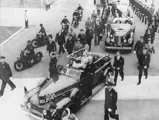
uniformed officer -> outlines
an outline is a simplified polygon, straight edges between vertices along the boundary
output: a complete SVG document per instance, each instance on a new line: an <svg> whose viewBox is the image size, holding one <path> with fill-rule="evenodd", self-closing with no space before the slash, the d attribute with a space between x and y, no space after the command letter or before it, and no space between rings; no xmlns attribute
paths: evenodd
<svg viewBox="0 0 159 120"><path fill-rule="evenodd" d="M6 85L7 84L9 84L11 88L11 90L14 90L16 87L12 81L9 79L12 79L12 72L8 63L6 62L5 61L5 57L4 56L0 56L0 78L2 81L0 93L0 96L2 96L4 92Z"/></svg>
<svg viewBox="0 0 159 120"><path fill-rule="evenodd" d="M51 77L54 81L55 83L57 81L59 77L57 71L57 54L53 52L51 52L50 55L51 56L49 65L50 79Z"/></svg>
<svg viewBox="0 0 159 120"><path fill-rule="evenodd" d="M140 40L137 41L134 47L134 53L135 53L137 57L138 63L139 65L139 60L143 50L144 46L143 40L143 36L140 36Z"/></svg>
<svg viewBox="0 0 159 120"><path fill-rule="evenodd" d="M52 35L50 35L52 34L48 35L49 39L49 42L48 42L46 50L49 52L49 56L51 52L57 52L57 47Z"/></svg>
<svg viewBox="0 0 159 120"><path fill-rule="evenodd" d="M150 54L148 54L146 49L143 49L143 52L140 57L139 62L139 70L138 68L139 72L139 80L137 84L137 85L141 84L141 80L143 71L144 71L145 77L146 80L148 76L148 71L150 60Z"/></svg>
<svg viewBox="0 0 159 120"><path fill-rule="evenodd" d="M113 66L115 70L115 76L114 80L115 84L116 85L118 74L119 73L122 79L123 82L124 78L124 70L123 72L124 68L124 58L121 56L119 51L117 51L116 56L114 58L114 62Z"/></svg>
<svg viewBox="0 0 159 120"><path fill-rule="evenodd" d="M79 38L82 45L84 46L86 43L84 31L83 29L80 29L80 34L79 32L78 38Z"/></svg>
<svg viewBox="0 0 159 120"><path fill-rule="evenodd" d="M104 116L104 120L109 120L109 116L110 117L114 119L119 120L119 116L120 115L116 114L117 107L117 103L118 95L116 91L114 90L112 86L113 86L113 83L111 82L109 82L109 86L106 88L105 89L105 109L104 107L105 112Z"/></svg>
<svg viewBox="0 0 159 120"><path fill-rule="evenodd" d="M73 50L74 52L79 50L83 48L84 46L80 43L80 39L78 37L77 42L75 45ZM81 51L82 52L78 52L77 56L81 56L83 52Z"/></svg>
<svg viewBox="0 0 159 120"><path fill-rule="evenodd" d="M65 42L65 38L64 33L63 35L61 30L60 32L56 34L55 42L57 42L59 46L59 50L58 53L60 54L62 53L60 52L65 53L65 47L64 49Z"/></svg>
<svg viewBox="0 0 159 120"><path fill-rule="evenodd" d="M69 38L68 38L66 43L66 47L68 54L72 54L72 53L74 46L75 40L72 35L73 34L69 34Z"/></svg>

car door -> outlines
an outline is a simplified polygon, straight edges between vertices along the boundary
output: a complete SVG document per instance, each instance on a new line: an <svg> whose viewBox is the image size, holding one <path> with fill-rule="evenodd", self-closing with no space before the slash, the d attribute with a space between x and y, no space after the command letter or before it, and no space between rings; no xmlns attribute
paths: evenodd
<svg viewBox="0 0 159 120"><path fill-rule="evenodd" d="M101 59L100 62L99 60L96 64L95 62L94 68L95 66L95 70L93 78L93 87L94 87L99 83L99 79L101 75L103 72L102 65L104 65L104 64Z"/></svg>

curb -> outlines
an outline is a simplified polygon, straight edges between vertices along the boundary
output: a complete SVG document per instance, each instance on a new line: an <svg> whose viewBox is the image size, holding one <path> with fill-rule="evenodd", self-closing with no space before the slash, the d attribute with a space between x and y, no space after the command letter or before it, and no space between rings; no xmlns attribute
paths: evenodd
<svg viewBox="0 0 159 120"><path fill-rule="evenodd" d="M0 48L1 47L11 39L23 30L25 27L22 27L22 28L10 36L10 37L0 44Z"/></svg>

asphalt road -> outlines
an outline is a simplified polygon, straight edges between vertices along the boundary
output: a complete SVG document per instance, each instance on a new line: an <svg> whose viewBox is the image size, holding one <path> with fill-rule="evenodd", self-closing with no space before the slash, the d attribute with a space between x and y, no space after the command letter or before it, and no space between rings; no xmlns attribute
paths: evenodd
<svg viewBox="0 0 159 120"><path fill-rule="evenodd" d="M34 38L36 33L37 27L36 27L39 23L43 23L47 31L51 32L54 35L60 28L60 22L65 14L66 14L71 22L72 17L72 13L79 3L83 5L85 10L84 12L84 16L83 21L85 21L89 15L90 15L93 8L93 3L89 0L63 0L63 2L59 4L56 4L52 9L51 7L51 11L46 12L42 11L42 13L34 14L36 18L36 20L31 22L33 23L32 24L29 29L25 29L0 48L1 52L0 54L6 56L6 61L10 64L13 71L13 77L16 78L22 78L47 77L48 75L48 69L49 57L45 50L47 48L43 47L36 50L37 51L42 51L44 55L44 57L40 63L36 65L29 69L25 70L21 72L16 72L13 67L13 63L19 55L21 50L25 47L27 39L28 40ZM157 120L158 118L158 108L159 110L158 101L156 100L120 100L118 103L118 108L119 108L117 112L121 115L122 120ZM84 120L88 119L93 120L102 120L103 118L103 101L94 101L92 100L82 108L77 114L80 120ZM138 72L136 69L136 58L135 56L132 52L131 54L123 55L125 59L125 75L128 76L137 76ZM151 76L155 76L159 75L159 64L157 64L159 56L159 44L156 45L156 54L153 55L149 71L149 75ZM146 25L142 24L134 15L136 23L136 40L142 35L144 34L145 26ZM92 51L103 53L105 53L104 45L104 41L101 41L100 46L94 47L93 45ZM67 61L65 57L67 55L63 55L59 60L59 64L61 64L65 65ZM84 22L82 22L79 27L80 28L84 27ZM34 120L31 118L29 118L29 120Z"/></svg>

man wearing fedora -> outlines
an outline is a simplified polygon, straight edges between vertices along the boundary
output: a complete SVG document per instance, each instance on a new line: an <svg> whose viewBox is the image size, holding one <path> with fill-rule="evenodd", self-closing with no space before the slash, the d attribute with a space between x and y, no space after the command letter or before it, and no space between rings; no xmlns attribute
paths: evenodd
<svg viewBox="0 0 159 120"><path fill-rule="evenodd" d="M113 89L113 85L114 85L111 81L107 83L109 84L109 86L105 88L105 105L103 106L105 106L104 110L105 110L104 116L104 120L109 120L109 116L110 117L114 119L119 120L119 116L120 115L116 114L117 106L117 102L118 96L117 92Z"/></svg>
<svg viewBox="0 0 159 120"><path fill-rule="evenodd" d="M0 58L0 78L2 81L1 89L0 94L0 96L2 96L4 92L6 85L7 84L9 84L11 88L11 90L14 90L16 87L12 81L10 80L12 77L12 72L8 63L6 61L5 63L5 58L6 57L2 56Z"/></svg>

